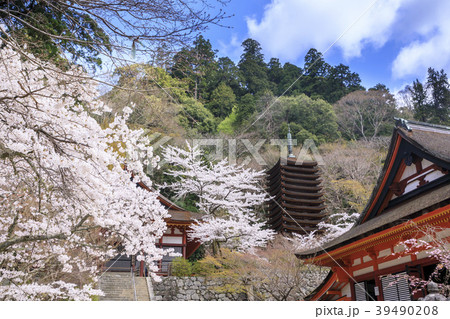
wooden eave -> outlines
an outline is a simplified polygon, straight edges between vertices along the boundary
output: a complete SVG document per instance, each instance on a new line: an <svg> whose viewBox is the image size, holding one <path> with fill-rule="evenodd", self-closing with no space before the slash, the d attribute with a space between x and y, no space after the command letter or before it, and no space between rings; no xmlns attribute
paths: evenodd
<svg viewBox="0 0 450 319"><path fill-rule="evenodd" d="M308 180L314 180L320 178L320 175L316 173L312 174L305 174L290 172L282 169L281 172L282 175L291 178L293 178L301 180L305 179Z"/></svg>
<svg viewBox="0 0 450 319"><path fill-rule="evenodd" d="M286 230L298 232L302 233L309 232L316 230L317 230L317 227L312 227L304 226L300 227L296 225L287 224L283 223L281 227L278 229L282 230Z"/></svg>
<svg viewBox="0 0 450 319"><path fill-rule="evenodd" d="M282 175L281 178L281 180L286 182L292 184L300 186L307 186L312 185L316 186L320 184L323 181L319 180L311 180L303 179L289 178Z"/></svg>
<svg viewBox="0 0 450 319"><path fill-rule="evenodd" d="M298 198L294 197L286 196L286 192L284 192L284 194L280 197L285 201L291 203L301 203L313 205L317 205L322 203L326 200L324 199L312 199L297 197Z"/></svg>
<svg viewBox="0 0 450 319"><path fill-rule="evenodd" d="M314 193L322 190L324 188L321 186L312 186L298 185L284 182L283 180L281 183L281 186L287 190L299 190L303 192L308 192Z"/></svg>
<svg viewBox="0 0 450 319"><path fill-rule="evenodd" d="M287 189L286 188L283 192L284 194L289 195L301 197L312 198L319 198L323 196L325 194L322 192L318 192L310 193L306 192L294 191Z"/></svg>
<svg viewBox="0 0 450 319"><path fill-rule="evenodd" d="M279 221L283 221L284 224L294 224L292 225L298 224L296 223L301 224L316 225L321 222L321 219L318 219L310 218L310 216L294 216L291 214L287 215L279 215L269 220L269 223L273 225L278 223ZM302 218L300 217L305 217L306 219Z"/></svg>
<svg viewBox="0 0 450 319"><path fill-rule="evenodd" d="M394 226L388 228L375 233L344 245L339 245L334 248L332 247L319 250L315 252L311 251L295 254L300 258L305 260L305 262L328 266L334 266L336 261L363 250L365 251L377 245L392 241L399 240L403 238L408 238L408 234L414 234L418 226L423 225L432 225L439 226L443 224L449 227L450 225L450 204L423 215Z"/></svg>
<svg viewBox="0 0 450 319"><path fill-rule="evenodd" d="M327 291L334 285L337 280L337 274L336 274L331 271L330 271L327 276L323 281L320 286L315 289L309 296L305 297L305 300L310 301L316 301L326 294Z"/></svg>
<svg viewBox="0 0 450 319"><path fill-rule="evenodd" d="M315 212L295 211L284 208L277 207L267 216L270 218L275 218L276 216L280 216L283 214L288 214L294 217L312 218L316 218L320 219L326 216L328 214L327 213L323 211L319 212Z"/></svg>
<svg viewBox="0 0 450 319"><path fill-rule="evenodd" d="M281 164L280 169L289 172L297 173L310 174L314 174L319 172L319 168L317 167L305 167L289 165L282 165Z"/></svg>
<svg viewBox="0 0 450 319"><path fill-rule="evenodd" d="M288 230L289 231L293 231L302 233L309 232L313 231L317 229L316 227L312 227L305 225L301 225L300 223L301 228L297 225L287 224L282 221L281 219L271 226L276 230L279 231L284 231Z"/></svg>
<svg viewBox="0 0 450 319"><path fill-rule="evenodd" d="M279 170L280 166L280 158L275 165L265 173L269 176L274 172L274 171Z"/></svg>
<svg viewBox="0 0 450 319"><path fill-rule="evenodd" d="M323 210L326 206L325 205L315 206L294 205L293 204L285 203L284 203L283 202L283 206L291 210L298 211L308 211L315 212Z"/></svg>
<svg viewBox="0 0 450 319"><path fill-rule="evenodd" d="M311 167L315 167L319 164L318 163L317 161L300 161L300 163L296 157L292 158L288 157L285 161L284 163L287 163L284 165L293 166Z"/></svg>
<svg viewBox="0 0 450 319"><path fill-rule="evenodd" d="M439 154L435 146L432 153L414 140L414 133L402 128L395 128L392 138L391 143L385 162L385 164L369 201L359 219L355 225L359 225L380 214L387 208L389 204L385 199L391 195L390 188L396 177L401 173L405 166L405 157L411 154L413 154L436 164L446 170L450 170L450 163L448 159L448 154ZM406 200L439 185L450 181L450 174L441 178L415 190L399 197L391 204L399 204L401 201ZM448 152L447 148L450 148L450 134L448 134L448 139L442 138L439 134L439 139L442 144L441 147ZM415 135L422 134L422 127L419 125L415 127ZM430 132L429 139L434 136ZM446 129L450 132L450 128ZM427 142L421 140L422 143Z"/></svg>
<svg viewBox="0 0 450 319"><path fill-rule="evenodd" d="M314 212L325 209L326 205L320 205L324 202L320 203L300 202L294 202L284 201L286 200L280 201L274 200L272 204L269 206L269 210L271 211L275 210L281 206L282 207L289 210L300 211L314 211Z"/></svg>

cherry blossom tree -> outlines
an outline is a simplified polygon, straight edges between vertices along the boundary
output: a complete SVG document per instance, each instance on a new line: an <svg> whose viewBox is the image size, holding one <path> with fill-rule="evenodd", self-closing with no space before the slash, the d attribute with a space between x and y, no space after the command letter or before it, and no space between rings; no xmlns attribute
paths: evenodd
<svg viewBox="0 0 450 319"><path fill-rule="evenodd" d="M299 252L320 247L334 239L344 234L350 230L354 225L360 214L356 213L347 214L345 213L333 214L333 220L327 220L323 221L318 224L318 229L306 234L299 234L293 233L292 239L291 239L296 248L296 251Z"/></svg>
<svg viewBox="0 0 450 319"><path fill-rule="evenodd" d="M140 260L144 259L152 271L156 271L155 261L160 260L164 252L155 246L155 241L161 237L166 228L164 220L168 213L157 199L157 195L135 186L140 181L151 187L151 182L144 172L144 165L155 164L156 159L148 142L142 135L143 131L132 131L126 125L126 118L132 109L126 108L124 117L117 117L103 130L91 115L103 113L108 108L96 99L98 95L95 85L87 79L81 68L73 67L65 73L54 72L55 67L43 62L39 65L29 61L36 61L35 57L20 54L5 44L0 51L0 170L0 300L55 300L60 299L89 300L92 295L102 293L94 287L103 263L117 254L115 247L119 242L123 254L133 255L141 253Z"/></svg>
<svg viewBox="0 0 450 319"><path fill-rule="evenodd" d="M170 184L163 185L163 187L173 190L179 199L188 195L196 195L198 199L196 206L205 216L202 221L193 226L190 236L199 240L204 243L211 243L215 254L219 252L221 245L238 250L246 250L259 246L264 246L273 236L273 231L265 228L265 224L258 216L256 208L267 200L266 193L260 185L260 179L264 176L264 172L259 172L236 165L230 164L226 158L217 162L207 163L202 160L203 155L199 147L187 145L187 150L172 146L168 146L163 153L163 158L177 168L170 170L166 173L174 177L176 181Z"/></svg>
<svg viewBox="0 0 450 319"><path fill-rule="evenodd" d="M435 260L436 262L436 268L429 278L422 279L412 275L404 275L399 278L405 278L408 280L413 292L417 291L426 287L429 282L433 281L439 284L440 292L447 296L450 296L450 237L446 235L448 228L432 226L421 226L415 225L415 234L411 238L400 241L397 245L404 248L404 249L392 254L399 257L407 255L419 254L425 252L427 256Z"/></svg>

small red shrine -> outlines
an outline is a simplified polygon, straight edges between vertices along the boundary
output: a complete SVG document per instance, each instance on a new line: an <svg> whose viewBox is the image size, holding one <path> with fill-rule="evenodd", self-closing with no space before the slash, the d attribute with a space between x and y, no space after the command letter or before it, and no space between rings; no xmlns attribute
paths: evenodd
<svg viewBox="0 0 450 319"><path fill-rule="evenodd" d="M404 247L398 243L411 238L425 238L422 232L417 230L424 226L430 226L438 230L432 236L436 239L450 244L450 128L447 127L397 119L386 161L377 184L367 205L357 222L348 232L318 248L297 253L298 257L309 263L330 267L330 273L320 286L309 296L306 300L416 300L423 295L422 291L412 295L407 277L403 274L412 275L428 280L435 269L437 261L430 257L426 251L419 251L401 254ZM395 280L390 274L399 275Z"/></svg>
<svg viewBox="0 0 450 319"><path fill-rule="evenodd" d="M197 220L202 220L202 214L187 211L178 206L162 195L158 195L158 199L161 203L168 211L170 217L165 219L167 225L167 229L163 236L159 240L157 247L165 249L173 249L174 253L179 253L184 258L189 258L200 246L199 242L190 240L187 233L191 225ZM119 272L129 272L132 270L142 276L146 276L146 268L143 261L136 262L135 256L131 256L121 255L114 258L106 263L104 267L106 271ZM169 256L165 256L159 262L159 271L157 274L164 276L168 276L170 269L170 263L175 257ZM140 181L137 185L149 191L154 191Z"/></svg>

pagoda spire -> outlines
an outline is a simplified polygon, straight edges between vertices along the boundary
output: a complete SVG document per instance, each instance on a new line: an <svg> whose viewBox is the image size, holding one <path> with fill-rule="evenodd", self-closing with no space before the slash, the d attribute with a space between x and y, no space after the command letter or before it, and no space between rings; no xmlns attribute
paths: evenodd
<svg viewBox="0 0 450 319"><path fill-rule="evenodd" d="M290 129L290 125L288 123L288 131L287 135L288 145L288 153L289 153L288 157L290 158L294 158L296 156L293 153L292 137Z"/></svg>

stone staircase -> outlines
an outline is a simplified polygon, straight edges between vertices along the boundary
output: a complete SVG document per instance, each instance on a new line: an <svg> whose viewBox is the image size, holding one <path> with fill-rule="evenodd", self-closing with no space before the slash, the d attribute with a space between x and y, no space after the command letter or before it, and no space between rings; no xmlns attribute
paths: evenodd
<svg viewBox="0 0 450 319"><path fill-rule="evenodd" d="M106 294L100 298L100 300L109 301L132 301L136 300L141 301L149 301L150 299L146 278L144 277L134 277L134 281L131 273L125 272L106 272L100 279L99 284L99 288ZM136 296L135 298L134 285L136 289Z"/></svg>

